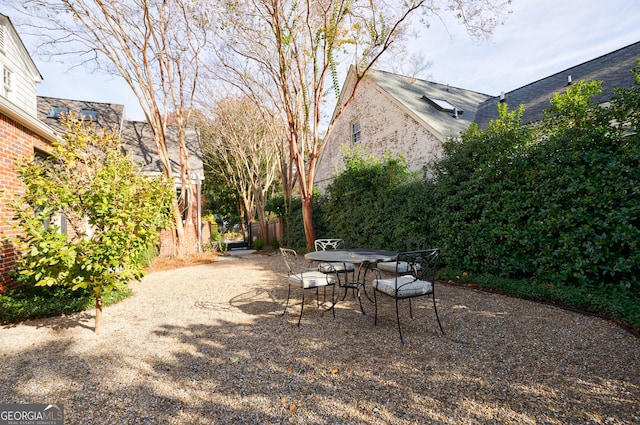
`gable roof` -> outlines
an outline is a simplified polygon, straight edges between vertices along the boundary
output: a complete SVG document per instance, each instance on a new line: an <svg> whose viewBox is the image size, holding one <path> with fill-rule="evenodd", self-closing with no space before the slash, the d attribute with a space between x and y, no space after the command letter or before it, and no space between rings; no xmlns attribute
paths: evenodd
<svg viewBox="0 0 640 425"><path fill-rule="evenodd" d="M148 123L124 120L124 105L38 96L38 118L53 130L60 136L66 134L66 128L59 119L51 116L52 108L67 108L69 114L74 114L78 116L89 111L96 111L94 122L101 127L113 131L123 140L123 149L132 156L135 162L141 166L143 174L158 174L163 172L157 153L153 134ZM203 178L204 172L199 134L196 128L187 128L186 133L190 170ZM173 176L180 176L179 144L177 130L174 126L168 126L166 136Z"/></svg>
<svg viewBox="0 0 640 425"><path fill-rule="evenodd" d="M544 118L544 110L550 107L550 101L554 94L564 92L569 85L569 77L573 83L581 80L586 81L602 80L602 92L592 100L597 103L603 103L614 97L614 87L628 88L634 86L635 78L631 70L635 68L636 62L640 57L640 41L630 45L576 66L570 68L506 93L504 101L508 104L510 109L514 109L523 104L525 108L523 113L522 122L526 123L540 120ZM481 128L486 128L490 120L498 119L497 105L500 101L500 96L496 96L481 104L476 115L476 121Z"/></svg>
<svg viewBox="0 0 640 425"><path fill-rule="evenodd" d="M66 128L59 119L50 115L52 108L67 108L69 114L73 114L78 118L82 111L96 111L97 115L94 120L97 125L103 128L115 131L119 136L124 118L124 106L119 104L95 102L38 96L37 100L38 118L50 127L61 136L66 133Z"/></svg>
<svg viewBox="0 0 640 425"><path fill-rule="evenodd" d="M370 70L367 75L383 90L411 113L419 120L431 127L443 139L450 136L456 136L474 121L479 104L489 99L489 95L469 90L378 70ZM455 107L457 112L457 118L453 117Z"/></svg>
<svg viewBox="0 0 640 425"><path fill-rule="evenodd" d="M28 51L23 41L12 22L9 16L0 13L0 25L2 25L6 22L6 27L10 29L13 34L7 34L13 38L16 43L16 48L20 51L21 55L21 59L26 68L32 73L35 82L39 82L43 80L42 76L36 65Z"/></svg>
<svg viewBox="0 0 640 425"><path fill-rule="evenodd" d="M151 129L149 124L145 122L135 121L125 121L122 130L121 137L123 141L123 147L127 152L131 154L135 162L140 164L144 173L155 174L162 173L163 169L159 158ZM189 156L189 167L191 173L197 173L201 180L204 175L204 171L199 133L195 127L186 127L186 145ZM174 126L168 126L166 132L167 146L173 175L177 177L181 175L180 162L180 157L177 128Z"/></svg>

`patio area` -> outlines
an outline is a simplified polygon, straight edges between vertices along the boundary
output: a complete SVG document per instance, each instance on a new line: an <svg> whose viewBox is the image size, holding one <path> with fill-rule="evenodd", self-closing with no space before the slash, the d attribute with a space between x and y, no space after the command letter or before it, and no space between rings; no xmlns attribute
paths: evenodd
<svg viewBox="0 0 640 425"><path fill-rule="evenodd" d="M408 307L401 310L405 345L399 343L393 300L382 299L378 326L373 325L373 306L365 301L366 316L361 314L357 301L350 296L336 305L336 317L315 307L315 300L306 307L300 328L296 327L299 304L282 316L286 296L285 269L281 256L250 255L223 257L214 263L154 272L132 286L135 294L118 304L104 308L104 331L97 337L93 332L94 311L0 327L0 403L63 403L66 424L496 424L640 424L640 339L609 321L541 304L444 284L436 286L437 307L446 334L441 337L429 299L417 299L416 320L409 320Z"/></svg>

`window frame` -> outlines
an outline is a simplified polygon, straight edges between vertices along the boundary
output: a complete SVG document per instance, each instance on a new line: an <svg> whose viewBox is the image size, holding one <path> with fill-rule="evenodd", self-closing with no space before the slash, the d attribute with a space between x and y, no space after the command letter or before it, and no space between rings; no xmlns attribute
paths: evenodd
<svg viewBox="0 0 640 425"><path fill-rule="evenodd" d="M355 120L350 123L350 135L351 143L355 144L356 143L360 143L362 139L362 131L361 127L360 120Z"/></svg>

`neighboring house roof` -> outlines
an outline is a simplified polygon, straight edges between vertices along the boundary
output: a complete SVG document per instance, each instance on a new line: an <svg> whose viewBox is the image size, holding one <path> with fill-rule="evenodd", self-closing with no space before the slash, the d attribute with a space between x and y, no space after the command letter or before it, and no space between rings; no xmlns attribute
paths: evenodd
<svg viewBox="0 0 640 425"><path fill-rule="evenodd" d="M597 103L602 103L611 99L614 95L614 87L626 88L633 87L635 80L634 74L630 71L636 67L636 62L640 57L640 41L602 56L567 69L504 94L504 100L512 111L520 105L524 105L524 111L522 121L524 123L540 120L544 118L544 110L550 107L550 101L554 94L564 92L569 85L578 81L602 81L602 93L592 99ZM498 119L497 106L501 96L496 96L481 104L476 117L476 121L481 128L486 128L490 120Z"/></svg>
<svg viewBox="0 0 640 425"><path fill-rule="evenodd" d="M68 114L72 114L80 118L92 119L98 126L115 132L120 135L121 130L124 119L124 106L119 104L86 101L66 99L38 96L37 100L38 118L61 135L66 133L66 128L60 120L60 113Z"/></svg>
<svg viewBox="0 0 640 425"><path fill-rule="evenodd" d="M432 128L442 141L450 136L456 136L470 125L475 119L478 105L487 100L491 96L474 91L451 86L377 70L370 70L367 75L382 89L414 115L420 121ZM457 112L457 118L453 117Z"/></svg>
<svg viewBox="0 0 640 425"><path fill-rule="evenodd" d="M38 83L43 80L43 78L31 56L25 46L21 38L15 28L10 18L6 15L0 13L0 24L2 24L5 19L7 23L7 27L9 27L15 36L16 47L20 52L20 56L23 62L23 65L33 74L34 78L34 82ZM0 44L0 50L4 50L5 46L2 44ZM2 40L6 41L7 37L3 37Z"/></svg>
<svg viewBox="0 0 640 425"><path fill-rule="evenodd" d="M156 147L152 132L149 124L145 122L131 121L125 121L121 136L124 143L124 149L131 154L136 163L141 164L143 172L153 174L158 173L162 173L163 169L158 156ZM186 145L189 156L189 167L192 174L197 173L201 181L204 175L204 171L199 133L195 127L188 127L186 130ZM173 126L167 126L166 137L173 176L180 176L179 146L178 139L177 128Z"/></svg>
<svg viewBox="0 0 640 425"><path fill-rule="evenodd" d="M141 122L124 120L124 105L116 104L66 99L38 96L38 118L61 136L67 131L59 117L60 112L66 113L92 120L100 127L113 131L123 140L123 149L131 155L135 162L141 166L143 173L156 174L163 172L157 153L155 142L149 124L145 122ZM186 133L190 169L191 173L198 173L200 179L203 179L204 172L199 133L195 128L187 128ZM168 126L167 131L167 141L173 176L180 176L179 146L176 127ZM62 112L60 108L65 108Z"/></svg>

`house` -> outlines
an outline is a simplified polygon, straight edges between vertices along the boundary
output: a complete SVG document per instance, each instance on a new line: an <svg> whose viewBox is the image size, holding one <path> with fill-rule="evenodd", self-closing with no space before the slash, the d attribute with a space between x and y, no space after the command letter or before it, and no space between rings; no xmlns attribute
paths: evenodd
<svg viewBox="0 0 640 425"><path fill-rule="evenodd" d="M36 84L43 79L8 16L0 14L0 68L3 74L3 84L0 88L0 291L9 284L9 276L18 258L18 253L9 238L17 235L10 204L25 193L25 188L18 177L16 165L19 161L38 155L44 157L48 156L52 142L62 137L67 130L59 119L66 114L73 114L77 117L91 120L101 127L114 131L123 141L123 147L141 167L142 172L148 175L157 175L163 171L155 151L155 144L148 124L125 120L124 105L87 101L36 96ZM201 211L201 186L204 176L199 134L194 128L187 130L186 136L189 155L189 181L193 187L196 199L187 199L182 210L192 209L193 222L185 224L185 234L188 240L188 250L197 251L207 242L209 232L202 232ZM176 129L170 126L167 130L167 140L174 178L177 192L181 187L178 137ZM161 254L172 254L171 232L164 232L161 236ZM65 218L61 216L58 221L64 231Z"/></svg>
<svg viewBox="0 0 640 425"><path fill-rule="evenodd" d="M193 252L201 251L203 245L209 241L210 231L202 227L207 225L202 223L202 183L204 179L204 171L200 135L197 129L193 127L187 127L185 135L189 161L188 166L189 180L195 199L189 199L188 192L181 207L183 215L188 251ZM162 174L163 168L158 155L154 139L149 124L145 122L124 120L121 135L124 150L131 155L135 162L140 165L143 174L152 176ZM166 138L172 174L178 195L182 186L180 178L181 174L180 149L177 128L173 126L168 126L166 132ZM161 235L160 255L173 255L172 233L164 230ZM192 222L186 222L187 214L187 209L191 209Z"/></svg>
<svg viewBox="0 0 640 425"><path fill-rule="evenodd" d="M149 124L145 122L132 121L124 119L124 105L86 101L38 96L38 117L61 136L67 131L60 119L63 115L68 114L85 119L89 119L100 127L114 132L123 140L123 148L141 168L142 174L152 176L163 174L163 168L158 156L154 139ZM194 189L195 199L187 199L183 209L183 214L186 220L186 209L191 207L193 221L185 224L188 250L195 252L201 249L203 242L207 243L209 232L202 232L201 213L201 184L204 178L204 172L199 133L195 128L186 128L186 141L189 159L190 182ZM168 125L166 135L171 167L177 193L181 190L180 156L177 129ZM163 232L161 238L160 255L172 255L171 232Z"/></svg>
<svg viewBox="0 0 640 425"><path fill-rule="evenodd" d="M0 68L3 74L3 83L0 87L0 236L13 236L17 235L14 225L13 214L9 207L12 201L23 194L25 190L17 174L16 163L35 154L46 155L56 137L54 131L37 118L36 84L42 80L42 76L31 58L8 16L0 14ZM0 238L0 290L8 284L10 272L15 265L18 255L14 246L6 238Z"/></svg>
<svg viewBox="0 0 640 425"><path fill-rule="evenodd" d="M327 143L317 165L315 183L320 189L325 189L332 179L332 174L344 168L342 146L359 147L380 158L387 151L395 156L402 155L407 159L410 170L420 170L441 155L442 142L451 136L456 136L474 121L479 104L492 97L474 91L377 70L370 70L361 82L351 103L340 117L334 120L334 127L328 138ZM349 70L336 111L351 93L354 79L353 70Z"/></svg>
<svg viewBox="0 0 640 425"><path fill-rule="evenodd" d="M555 94L564 92L569 86L578 81L602 81L602 92L593 99L595 103L600 104L605 103L615 95L614 88L629 88L634 86L635 77L631 70L636 68L636 62L640 57L640 41L594 59L567 69L514 90L489 99L480 105L476 118L476 121L481 128L487 128L490 121L498 118L497 109L497 104L502 101L507 103L512 110L524 104L524 110L522 118L523 123L538 121L544 118L544 110L550 106L549 102Z"/></svg>
<svg viewBox="0 0 640 425"><path fill-rule="evenodd" d="M564 92L568 86L578 81L602 81L603 92L593 100L597 103L604 103L613 97L615 87L626 88L635 85L635 78L632 72L640 55L640 41L597 58L570 68L498 96L490 96L472 91L375 70L364 78L352 103L341 117L334 121L334 128L328 138L326 146L318 162L315 183L322 191L332 181L332 174L344 168L341 146L362 146L379 158L387 149L393 155L403 154L408 160L410 170L418 170L427 165L440 154L442 142L449 136L457 136L473 122L486 129L489 122L498 118L497 108L498 102L505 102L513 109L524 104L523 123L541 120L554 94ZM351 93L350 88L353 84L353 76L350 71L345 82L342 97Z"/></svg>

